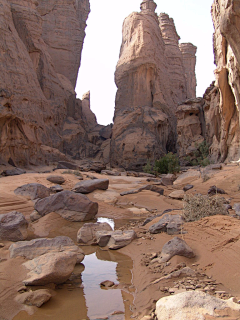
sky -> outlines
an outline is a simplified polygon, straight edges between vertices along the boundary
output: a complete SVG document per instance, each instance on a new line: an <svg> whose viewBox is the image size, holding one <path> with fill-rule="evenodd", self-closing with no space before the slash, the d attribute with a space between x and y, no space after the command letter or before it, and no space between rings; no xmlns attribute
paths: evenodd
<svg viewBox="0 0 240 320"><path fill-rule="evenodd" d="M141 0L90 0L91 10L87 21L86 36L84 42L81 62L76 89L77 97L81 99L83 94L90 90L91 96L91 109L95 114L99 124L107 125L112 122L115 104L116 86L114 82L114 73L119 57L120 48L122 40L122 25L125 18L134 11L139 12ZM215 67L214 63L212 39L213 31L213 25L211 17L211 6L214 0L155 0L157 7L156 12L158 15L162 12L167 13L174 20L177 32L181 38L179 42L190 42L197 46L197 63L196 67L197 87L197 96L202 96L207 88L214 79L214 72Z"/></svg>

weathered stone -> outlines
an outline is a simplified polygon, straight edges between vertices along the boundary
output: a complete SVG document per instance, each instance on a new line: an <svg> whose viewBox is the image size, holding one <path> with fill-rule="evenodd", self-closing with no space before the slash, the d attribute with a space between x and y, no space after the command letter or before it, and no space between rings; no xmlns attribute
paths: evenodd
<svg viewBox="0 0 240 320"><path fill-rule="evenodd" d="M24 174L27 172L25 170L18 168L14 168L16 169L9 170L5 170L0 174L3 176L12 176Z"/></svg>
<svg viewBox="0 0 240 320"><path fill-rule="evenodd" d="M13 211L8 213L0 215L0 239L2 240L15 241L13 242L18 241L25 240L27 237L28 233L27 231L28 223L22 213L20 213L16 211Z"/></svg>
<svg viewBox="0 0 240 320"><path fill-rule="evenodd" d="M64 252L52 253L48 253L29 261L23 264L29 271L27 280L23 280L24 285L45 285L51 283L60 284L66 281L70 276L74 269L75 265L77 261L77 254L72 252Z"/></svg>
<svg viewBox="0 0 240 320"><path fill-rule="evenodd" d="M240 216L240 203L235 203L233 206L233 210L235 211L236 215Z"/></svg>
<svg viewBox="0 0 240 320"><path fill-rule="evenodd" d="M164 245L162 249L160 258L160 262L165 262L169 261L172 257L176 255L183 256L188 258L192 258L195 256L192 249L187 245L185 241L178 237L175 237Z"/></svg>
<svg viewBox="0 0 240 320"><path fill-rule="evenodd" d="M88 180L82 181L76 184L72 190L73 191L77 193L81 193L86 194L90 193L96 190L107 190L109 185L109 180L107 179L95 179L93 180Z"/></svg>
<svg viewBox="0 0 240 320"><path fill-rule="evenodd" d="M60 176L50 175L52 176L48 176L47 179L49 181L55 184L59 184L60 185L64 183L65 181L64 177Z"/></svg>
<svg viewBox="0 0 240 320"><path fill-rule="evenodd" d="M162 175L161 178L161 182L164 183L162 184L166 186L170 185L173 185L173 182L178 178L173 174L165 174L167 175Z"/></svg>
<svg viewBox="0 0 240 320"><path fill-rule="evenodd" d="M73 192L69 191L64 191L51 196L37 201L34 207L37 212L42 216L43 216L51 212L55 212L59 214L67 220L72 221L85 221L90 220L94 218L98 211L98 204L89 200L85 195L81 194L77 194Z"/></svg>
<svg viewBox="0 0 240 320"><path fill-rule="evenodd" d="M97 232L104 231L112 231L112 227L107 223L100 223L96 222L98 223L87 223L83 225L84 226L80 228L77 234L77 242L80 244L85 244L89 245L97 242L96 235Z"/></svg>
<svg viewBox="0 0 240 320"><path fill-rule="evenodd" d="M193 188L194 186L190 184L186 184L188 185L184 186L183 191L185 192Z"/></svg>
<svg viewBox="0 0 240 320"><path fill-rule="evenodd" d="M35 210L30 214L30 219L33 223L34 222L38 220L43 216Z"/></svg>
<svg viewBox="0 0 240 320"><path fill-rule="evenodd" d="M60 192L64 190L62 186L60 185L55 185L53 186L52 186L49 188L52 193L56 193Z"/></svg>
<svg viewBox="0 0 240 320"><path fill-rule="evenodd" d="M74 243L69 237L63 236L59 236L52 239L46 238L42 238L36 239L29 241L22 241L12 244L9 249L10 253L10 258L14 258L18 256L21 256L27 259L33 259L41 255L48 253L54 253L66 251L76 253L77 255L77 263L81 263L84 258L84 254L82 250L77 246Z"/></svg>
<svg viewBox="0 0 240 320"><path fill-rule="evenodd" d="M196 170L192 170L192 169L182 174L175 180L173 184L176 185L186 185L184 184L189 183L200 178L200 171Z"/></svg>
<svg viewBox="0 0 240 320"><path fill-rule="evenodd" d="M208 191L208 195L211 196L219 194L226 194L226 192L222 189L218 188L215 186L211 186L209 190Z"/></svg>
<svg viewBox="0 0 240 320"><path fill-rule="evenodd" d="M221 315L225 317L233 312L238 318L240 314L240 306L231 300L222 300L213 296L200 291L188 291L171 296L162 298L156 303L156 310L155 312L158 320L197 320L203 320L207 317L211 317L212 319L219 318L218 310L221 310Z"/></svg>
<svg viewBox="0 0 240 320"><path fill-rule="evenodd" d="M24 197L29 197L31 200L42 199L46 197L50 196L50 190L46 187L43 185L36 183L31 183L29 184L28 184L21 186L14 190L14 193L17 195L26 196Z"/></svg>
<svg viewBox="0 0 240 320"><path fill-rule="evenodd" d="M35 306L39 308L45 303L50 300L50 299L52 296L49 290L45 289L40 289L38 290L25 292L17 296L15 299L18 303L23 304L30 306Z"/></svg>
<svg viewBox="0 0 240 320"><path fill-rule="evenodd" d="M172 215L166 214L164 217L159 220L160 221L154 224L149 228L149 232L153 234L164 232L168 233L170 235L177 234L181 233L181 229L184 222L184 221L180 215Z"/></svg>
<svg viewBox="0 0 240 320"><path fill-rule="evenodd" d="M97 243L100 247L104 247L107 246L112 234L113 234L113 231L105 232L107 231L99 231L95 233Z"/></svg>
<svg viewBox="0 0 240 320"><path fill-rule="evenodd" d="M57 169L66 169L75 170L79 170L79 167L75 164L70 162L64 161L59 161L58 164Z"/></svg>
<svg viewBox="0 0 240 320"><path fill-rule="evenodd" d="M122 231L118 230L120 231L115 231L113 232L109 241L108 244L109 249L115 250L126 246L132 242L137 236L134 230L128 230Z"/></svg>
<svg viewBox="0 0 240 320"><path fill-rule="evenodd" d="M171 192L169 195L170 198L181 200L184 198L185 192L182 190L178 190Z"/></svg>
<svg viewBox="0 0 240 320"><path fill-rule="evenodd" d="M101 173L102 174L113 176L121 176L121 172L114 171L108 170L102 170Z"/></svg>

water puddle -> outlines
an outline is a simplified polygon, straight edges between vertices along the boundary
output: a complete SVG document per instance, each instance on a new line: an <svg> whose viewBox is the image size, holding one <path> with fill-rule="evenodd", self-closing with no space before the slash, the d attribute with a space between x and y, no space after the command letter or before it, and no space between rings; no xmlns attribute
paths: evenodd
<svg viewBox="0 0 240 320"><path fill-rule="evenodd" d="M131 258L116 251L104 250L98 247L83 247L86 254L85 258L82 264L76 266L70 280L61 285L58 285L54 291L54 295L50 301L38 309L34 309L32 316L25 311L21 311L18 315L14 317L14 320L41 320L45 319L58 320L64 320L68 319L75 320L81 320L85 319L94 320L104 319L115 320L119 320L130 319L132 313L134 288L132 288L132 274L131 272L133 264ZM99 284L106 280L113 281L117 286L113 288L104 289ZM32 291L37 288L32 287Z"/></svg>

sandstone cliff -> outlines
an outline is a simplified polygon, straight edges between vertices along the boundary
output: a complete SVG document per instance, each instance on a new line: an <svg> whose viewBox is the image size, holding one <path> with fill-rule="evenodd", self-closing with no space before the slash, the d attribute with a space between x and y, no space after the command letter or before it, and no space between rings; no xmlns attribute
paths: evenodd
<svg viewBox="0 0 240 320"><path fill-rule="evenodd" d="M169 151L175 151L176 137L176 122L175 111L178 103L187 97L187 84L182 55L178 45L178 36L172 19L163 14L158 18L155 12L156 4L151 0L142 1L140 14L135 12L126 18L123 24L123 36L119 59L115 74L115 81L118 88L116 99L113 131L111 145L111 166L121 166L128 169L141 169L148 159L153 161Z"/></svg>
<svg viewBox="0 0 240 320"><path fill-rule="evenodd" d="M233 0L227 1L219 0L215 0L212 6L212 16L215 30L213 40L214 52L214 56L216 67L215 73L216 81L206 91L200 104L198 101L196 109L196 101L188 102L177 108L178 126L178 151L181 157L191 154L194 149L195 142L201 142L201 140L206 140L210 147L210 158L213 162L222 161L240 160L240 145L239 110L240 88L240 73L239 68L240 64L239 45L238 40L240 37L239 29L240 25L238 1ZM189 108L184 108L187 103Z"/></svg>
<svg viewBox="0 0 240 320"><path fill-rule="evenodd" d="M75 86L80 63L86 23L90 8L88 0L38 0L0 0L0 118L0 161L9 162L19 166L27 166L31 164L42 164L63 159L68 155L77 159L94 156L102 154L101 145L106 139L101 137L99 133L102 129L102 125L96 129L97 123L93 113L90 123L86 115L85 100L76 99Z"/></svg>

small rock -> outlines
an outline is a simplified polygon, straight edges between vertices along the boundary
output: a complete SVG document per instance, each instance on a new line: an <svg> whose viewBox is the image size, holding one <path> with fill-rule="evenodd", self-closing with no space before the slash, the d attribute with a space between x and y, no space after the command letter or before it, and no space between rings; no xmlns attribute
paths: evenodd
<svg viewBox="0 0 240 320"><path fill-rule="evenodd" d="M104 232L113 231L112 227L107 223L106 222L102 223L96 222L98 223L85 223L79 230L77 234L77 242L80 244L85 244L90 245L92 244L100 241L101 240L97 239L96 234L97 232L104 231Z"/></svg>
<svg viewBox="0 0 240 320"><path fill-rule="evenodd" d="M36 183L31 183L29 184L28 184L21 186L14 190L14 193L17 195L26 196L24 197L29 197L31 200L42 199L46 197L50 196L50 190L46 187L43 185Z"/></svg>
<svg viewBox="0 0 240 320"><path fill-rule="evenodd" d="M52 186L49 188L52 193L56 193L60 192L64 190L62 186L60 185L55 185L53 186Z"/></svg>
<svg viewBox="0 0 240 320"><path fill-rule="evenodd" d="M92 180L88 180L82 181L76 184L73 189L74 192L79 193L87 194L92 192L96 190L107 190L109 185L109 180L107 179L96 179Z"/></svg>
<svg viewBox="0 0 240 320"><path fill-rule="evenodd" d="M114 286L115 284L113 281L107 280L100 283L101 286L109 288Z"/></svg>
<svg viewBox="0 0 240 320"><path fill-rule="evenodd" d="M185 194L183 190L178 190L174 191L171 193L169 195L170 198L175 199L181 200L183 199Z"/></svg>
<svg viewBox="0 0 240 320"><path fill-rule="evenodd" d="M109 249L115 250L126 246L132 242L137 236L134 230L128 230L122 231L118 230L113 232L109 241L108 244Z"/></svg>
<svg viewBox="0 0 240 320"><path fill-rule="evenodd" d="M48 175L47 180L55 184L61 185L62 184L66 181L65 180L62 176L52 175L50 176L49 177Z"/></svg>
<svg viewBox="0 0 240 320"><path fill-rule="evenodd" d="M155 234L159 233L164 232L168 233L170 235L177 234L181 233L181 229L184 222L184 221L180 215L172 215L166 214L165 216L156 223L152 225L149 229L149 231L151 234Z"/></svg>
<svg viewBox="0 0 240 320"><path fill-rule="evenodd" d="M24 174L27 172L25 170L18 168L14 168L16 169L9 170L5 170L0 174L3 176L12 176Z"/></svg>
<svg viewBox="0 0 240 320"><path fill-rule="evenodd" d="M208 195L211 196L218 194L226 194L226 192L222 189L220 189L215 186L211 186L209 190L208 191Z"/></svg>
<svg viewBox="0 0 240 320"><path fill-rule="evenodd" d="M184 193L185 192L193 188L194 186L190 184L187 184L183 189Z"/></svg>
<svg viewBox="0 0 240 320"><path fill-rule="evenodd" d="M173 174L165 174L167 175L162 175L161 178L161 182L164 183L162 184L166 186L170 185L173 185L173 182L178 178Z"/></svg>
<svg viewBox="0 0 240 320"><path fill-rule="evenodd" d="M192 249L187 245L185 241L178 237L176 237L166 243L163 247L161 252L160 261L161 263L169 261L174 255L184 256L188 258L192 258L195 256Z"/></svg>
<svg viewBox="0 0 240 320"><path fill-rule="evenodd" d="M100 247L104 247L107 246L112 234L113 234L113 231L97 231L96 234L96 239L97 243Z"/></svg>
<svg viewBox="0 0 240 320"><path fill-rule="evenodd" d="M24 304L30 306L35 306L39 308L40 307L45 303L50 300L50 299L52 296L49 290L45 289L38 289L40 290L25 292L17 296L15 299L18 303Z"/></svg>
<svg viewBox="0 0 240 320"><path fill-rule="evenodd" d="M3 240L14 241L12 242L24 240L26 239L28 234L27 231L28 223L22 213L20 213L16 211L13 211L8 213L0 215L0 239Z"/></svg>
<svg viewBox="0 0 240 320"><path fill-rule="evenodd" d="M30 218L31 222L34 222L38 220L43 216L41 215L35 210L30 214Z"/></svg>

